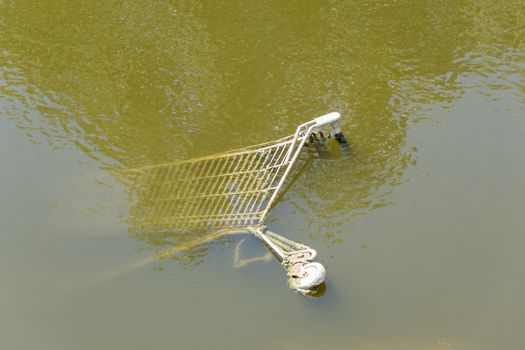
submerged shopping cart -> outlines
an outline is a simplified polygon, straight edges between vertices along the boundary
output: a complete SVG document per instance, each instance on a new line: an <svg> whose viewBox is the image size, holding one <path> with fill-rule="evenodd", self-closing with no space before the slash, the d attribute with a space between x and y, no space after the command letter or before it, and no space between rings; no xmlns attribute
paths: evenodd
<svg viewBox="0 0 525 350"><path fill-rule="evenodd" d="M346 140L340 129L340 113L333 112L298 126L294 134L284 138L258 145L206 157L131 170L127 172L128 178L132 178L135 195L140 204L132 209L129 217L134 227L145 226L181 230L200 229L214 232L210 237L215 238L228 233L251 232L266 245L286 269L291 287L304 293L312 291L322 285L326 274L325 268L319 263L312 261L316 256L316 251L308 246L288 239L271 231L264 225L264 221L279 195L282 193L285 182L303 150L308 153L325 157L348 147ZM200 239L192 243L201 244L208 239Z"/></svg>

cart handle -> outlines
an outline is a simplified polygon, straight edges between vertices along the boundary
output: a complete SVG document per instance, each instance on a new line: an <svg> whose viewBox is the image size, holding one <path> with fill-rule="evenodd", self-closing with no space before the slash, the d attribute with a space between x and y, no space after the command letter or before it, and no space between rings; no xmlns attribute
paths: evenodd
<svg viewBox="0 0 525 350"><path fill-rule="evenodd" d="M340 117L340 113L338 112L331 112L331 113L318 117L314 119L317 127L318 127L331 123L338 121Z"/></svg>

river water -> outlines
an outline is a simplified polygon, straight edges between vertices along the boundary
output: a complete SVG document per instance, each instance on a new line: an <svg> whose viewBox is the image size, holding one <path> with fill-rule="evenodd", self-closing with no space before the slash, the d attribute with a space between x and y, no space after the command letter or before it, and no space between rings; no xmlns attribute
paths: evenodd
<svg viewBox="0 0 525 350"><path fill-rule="evenodd" d="M525 240L523 224L525 213L525 8L522 1L394 1L357 3L338 1L245 2L147 1L0 0L0 348L5 349L386 349L490 349L521 350L525 348ZM160 164L217 153L283 137L294 132L296 125L336 109L342 113L342 127L351 144L352 154L337 161L315 160L295 181L270 213L267 222L273 230L314 247L329 273L324 296L313 299L296 294L287 287L285 275L275 260L234 268L234 248L244 238L240 253L247 258L265 254L265 249L254 237L238 235L201 245L164 260L150 260L151 254L195 238L189 233L168 238L169 233L139 232L129 225L125 186L111 175L113 170Z"/></svg>

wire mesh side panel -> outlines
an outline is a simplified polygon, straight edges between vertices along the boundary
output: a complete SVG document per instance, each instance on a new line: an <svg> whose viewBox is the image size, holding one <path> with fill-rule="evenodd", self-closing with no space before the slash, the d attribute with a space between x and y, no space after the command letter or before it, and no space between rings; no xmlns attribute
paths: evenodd
<svg viewBox="0 0 525 350"><path fill-rule="evenodd" d="M288 151L295 142L292 136L272 143L267 143L258 148L249 148L238 151L187 161L126 171L124 175L133 191L129 220L130 224L139 229L169 230L238 227L243 227L260 224L261 216L285 171L289 163Z"/></svg>

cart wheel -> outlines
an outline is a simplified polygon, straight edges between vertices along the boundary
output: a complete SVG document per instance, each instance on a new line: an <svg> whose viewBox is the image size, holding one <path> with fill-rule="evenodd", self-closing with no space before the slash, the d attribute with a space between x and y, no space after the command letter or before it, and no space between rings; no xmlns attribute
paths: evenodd
<svg viewBox="0 0 525 350"><path fill-rule="evenodd" d="M300 272L294 274L293 278L293 288L302 291L306 291L314 289L323 283L326 276L326 270L322 264L315 262L311 262L300 266Z"/></svg>

